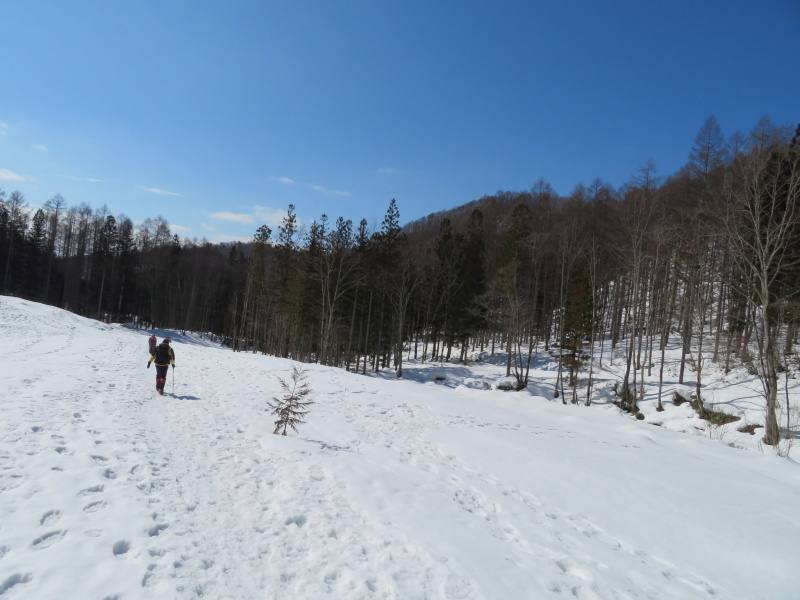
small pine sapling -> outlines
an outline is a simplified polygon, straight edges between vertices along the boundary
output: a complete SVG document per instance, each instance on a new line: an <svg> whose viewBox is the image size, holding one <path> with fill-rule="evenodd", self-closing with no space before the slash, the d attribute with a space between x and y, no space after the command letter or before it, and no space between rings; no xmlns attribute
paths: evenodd
<svg viewBox="0 0 800 600"><path fill-rule="evenodd" d="M304 370L294 366L292 372L290 382L279 377L277 378L284 393L282 397L275 397L267 405L278 418L275 422L274 435L282 431L282 435L286 437L288 426L297 433L297 425L305 422L303 417L310 411L306 408L314 402L305 399L312 391L307 379L307 375Z"/></svg>

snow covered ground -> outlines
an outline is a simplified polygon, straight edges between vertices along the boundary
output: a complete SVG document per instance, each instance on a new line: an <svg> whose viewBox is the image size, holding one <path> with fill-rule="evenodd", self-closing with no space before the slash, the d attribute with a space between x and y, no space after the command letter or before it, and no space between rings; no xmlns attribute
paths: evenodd
<svg viewBox="0 0 800 600"><path fill-rule="evenodd" d="M789 365L790 377L785 371L779 378L777 418L784 437L777 448L763 447L761 441L764 434L765 402L761 382L746 367L733 361L731 372L726 375L721 365L711 362L711 352L704 358L701 381L702 395L707 409L733 415L740 420L717 426L699 417L689 401L676 405L673 399L674 391L687 400L696 392L695 350L688 359L683 384L679 383L681 340L676 335L667 346L661 397L664 411L657 411L659 356L644 374L644 398L638 404L644 423L715 440L734 447L762 452L776 452L800 463L800 365L796 359ZM477 348L471 353L468 366L453 363L434 363L411 359L404 367L404 378L420 382L434 382L443 387L457 388L463 386L479 389L490 389L505 378L507 357L506 353L490 354ZM613 352L606 341L601 361L599 343L596 349L592 399L592 408L619 413L614 401L620 400L613 390L615 385L620 388L625 372L625 342L621 343ZM529 385L525 393L533 394L561 403L553 397L557 376L557 363L554 356L540 348L532 362ZM585 365L578 377L577 398L579 405L585 401L588 375ZM387 369L377 376L387 379L395 379L394 372ZM565 383L566 402L572 403L572 389ZM739 431L754 425L755 430ZM422 354L420 343L418 355Z"/></svg>
<svg viewBox="0 0 800 600"><path fill-rule="evenodd" d="M745 436L733 447L690 425L697 435L672 430L694 417L669 404L664 414L645 409L648 422L661 417L661 427L631 419L606 402L593 410L530 394L474 389L503 371L500 365L409 365L405 381L362 376L316 365L304 365L314 390L308 422L290 437L276 436L265 402L280 391L276 376L287 377L294 363L276 358L230 352L192 336L173 335L178 365L163 397L153 394L155 371L146 369L148 332L98 323L43 305L2 296L0 306L0 597L43 600L218 599L551 599L795 599L800 593L800 467L792 460L757 450L756 436ZM734 403L753 394L720 378L716 398ZM553 370L537 363L537 375L543 392ZM445 370L439 383L430 374Z"/></svg>

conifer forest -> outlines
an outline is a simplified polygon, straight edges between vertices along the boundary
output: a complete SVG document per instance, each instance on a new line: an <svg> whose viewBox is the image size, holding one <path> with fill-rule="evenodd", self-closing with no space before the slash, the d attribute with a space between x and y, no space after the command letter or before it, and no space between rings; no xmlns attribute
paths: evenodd
<svg viewBox="0 0 800 600"><path fill-rule="evenodd" d="M401 226L399 205L392 199L379 227L324 215L309 224L300 224L292 205L276 230L262 224L250 243L214 244L175 236L162 216L135 225L130 218L56 195L35 211L19 191L0 190L0 289L2 293L51 304L88 317L144 327L190 330L217 336L235 351L265 353L362 372L393 368L401 378L405 359L465 361L477 351L507 353L507 372L522 390L536 352L549 352L558 360L559 378L552 395L564 402L591 403L593 370L612 347L625 350L625 376L618 393L622 407L635 412L642 376L663 373L665 344L670 336L682 342L680 379L691 364L697 399L702 405L703 366L710 360L727 369L744 364L760 377L767 406L764 443L778 442L779 379L796 357L800 319L800 131L762 119L750 133L724 137L717 119L710 116L700 129L683 168L665 177L648 161L618 190L600 179L576 186L569 196L558 196L544 178L522 192L499 192Z"/></svg>

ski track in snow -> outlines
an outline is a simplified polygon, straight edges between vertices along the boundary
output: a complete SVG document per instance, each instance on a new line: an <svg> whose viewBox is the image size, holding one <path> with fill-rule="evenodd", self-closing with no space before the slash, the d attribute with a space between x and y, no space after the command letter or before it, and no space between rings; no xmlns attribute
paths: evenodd
<svg viewBox="0 0 800 600"><path fill-rule="evenodd" d="M14 339L14 351L3 358L5 420L0 445L0 596L11 598L203 598L488 599L501 597L475 571L490 560L497 581L508 586L502 598L654 599L735 598L728 589L675 565L669 558L606 530L586 515L572 513L504 479L475 460L452 453L446 435L500 430L531 443L539 436L570 437L570 430L519 422L496 422L477 416L435 410L402 394L387 396L388 383L313 366L314 401L312 420L341 422L340 438L321 441L304 426L290 438L271 436L271 419L263 407L268 395L278 393L273 371L259 364L265 358L182 344L176 346L178 366L167 381L167 391L177 390L160 398L153 391L154 370L145 370L147 335L116 326L89 323L78 317L26 302L27 311L0 301L0 319L6 347ZM404 502L414 503L416 485L442 501L421 508L430 521L448 518L457 524L452 542L425 531L426 523L403 522ZM475 562L447 545L477 539L499 551L478 553ZM61 595L60 582L76 570L82 573L70 595ZM397 481L396 502L379 483ZM262 378L243 373L261 367ZM279 361L287 374L291 363Z"/></svg>

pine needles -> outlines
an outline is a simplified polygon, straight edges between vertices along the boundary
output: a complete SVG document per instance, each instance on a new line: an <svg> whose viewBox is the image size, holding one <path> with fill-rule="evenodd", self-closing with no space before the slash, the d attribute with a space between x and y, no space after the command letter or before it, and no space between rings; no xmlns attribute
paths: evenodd
<svg viewBox="0 0 800 600"><path fill-rule="evenodd" d="M273 433L277 434L282 431L283 436L287 436L287 428L291 427L293 431L297 432L297 425L305 422L304 417L309 411L307 407L314 403L306 398L312 391L307 379L306 371L294 365L289 382L279 377L277 378L284 393L282 397L273 397L272 401L267 403L272 413L278 417L275 423L275 429Z"/></svg>

